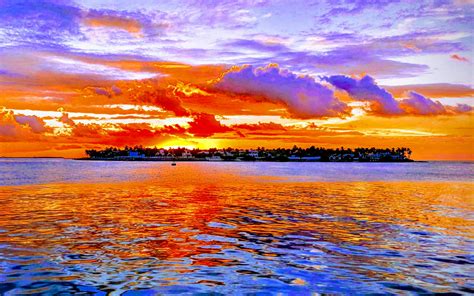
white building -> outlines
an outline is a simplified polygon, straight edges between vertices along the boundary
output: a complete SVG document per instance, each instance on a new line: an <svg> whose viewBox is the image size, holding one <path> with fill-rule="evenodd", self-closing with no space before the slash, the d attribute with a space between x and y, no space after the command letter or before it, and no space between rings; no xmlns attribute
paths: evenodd
<svg viewBox="0 0 474 296"><path fill-rule="evenodd" d="M180 158L184 159L188 159L193 158L193 156L190 151L187 151L187 150L183 152Z"/></svg>
<svg viewBox="0 0 474 296"><path fill-rule="evenodd" d="M258 156L258 151L254 150L250 150L248 153L248 156L255 158L258 158L259 154Z"/></svg>

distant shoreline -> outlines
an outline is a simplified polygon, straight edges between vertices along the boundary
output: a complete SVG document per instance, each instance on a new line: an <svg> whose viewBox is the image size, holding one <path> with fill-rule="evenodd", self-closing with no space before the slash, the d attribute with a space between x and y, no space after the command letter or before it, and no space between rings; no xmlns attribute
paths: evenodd
<svg viewBox="0 0 474 296"><path fill-rule="evenodd" d="M59 157L39 156L16 156L12 157L8 156L0 156L0 159L55 159L74 160L97 161L136 161L134 160L125 160L91 159L86 157L80 158ZM410 162L420 163L439 162L452 162L473 163L474 160L438 160L434 159L432 160L411 160ZM263 161L255 160L257 161L230 161L224 160L216 162L298 162L296 161ZM140 161L165 162L173 162L173 160L137 160ZM176 160L176 162L196 162L195 160ZM198 160L197 162L215 162L215 161ZM312 162L335 162L333 161L311 161ZM362 162L360 161L353 161L351 162L369 163L369 161ZM371 161L374 162L394 162L394 161ZM309 162L309 161L299 161L299 162ZM400 161L395 161L396 163Z"/></svg>
<svg viewBox="0 0 474 296"><path fill-rule="evenodd" d="M22 158L33 159L75 159L73 158L60 157L48 156L0 156L0 159L10 158L11 159L18 159Z"/></svg>
<svg viewBox="0 0 474 296"><path fill-rule="evenodd" d="M427 161L417 161L409 159L405 160L388 160L366 161L332 161L310 160L257 160L228 160L224 159L220 160L198 159L165 159L143 158L132 158L128 159L120 158L122 159L112 158L73 158L73 160L99 161L113 161L136 162L144 162L142 161L151 162L213 162L237 162L235 163L244 162L293 162L300 163L304 162L319 163L326 163L330 162L335 163L335 162L346 163L350 162L355 163L374 163L378 162L389 163L393 162L394 163L419 162L429 162Z"/></svg>
<svg viewBox="0 0 474 296"><path fill-rule="evenodd" d="M302 148L295 145L291 149L287 148L278 148L266 149L262 147L255 149L243 149L230 147L221 149L213 148L203 150L199 149L177 148L153 148L140 146L119 148L115 147L110 147L100 150L91 149L85 151L87 157L80 159L87 160L120 161L219 161L252 162L256 161L263 162L364 162L413 162L410 157L412 152L410 148L403 147L391 148L366 148L360 147L352 149L336 148L337 149L318 147L313 146L306 148Z"/></svg>

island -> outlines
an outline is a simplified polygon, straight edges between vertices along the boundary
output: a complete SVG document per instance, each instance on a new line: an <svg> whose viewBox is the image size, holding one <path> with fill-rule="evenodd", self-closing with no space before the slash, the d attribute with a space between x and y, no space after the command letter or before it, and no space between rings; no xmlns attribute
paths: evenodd
<svg viewBox="0 0 474 296"><path fill-rule="evenodd" d="M169 148L144 147L139 146L119 148L115 147L108 147L102 150L86 150L87 158L79 158L83 160L131 161L278 161L283 162L287 161L300 162L412 162L411 156L412 152L410 148L353 148L325 148L312 146L308 148L303 148L295 146L292 148L278 148L268 149L261 147L254 149L224 148L220 149L216 148L207 149Z"/></svg>

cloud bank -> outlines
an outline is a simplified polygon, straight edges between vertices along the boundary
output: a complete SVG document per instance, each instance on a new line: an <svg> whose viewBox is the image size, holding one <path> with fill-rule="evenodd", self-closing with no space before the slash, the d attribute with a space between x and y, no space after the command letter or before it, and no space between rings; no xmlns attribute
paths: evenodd
<svg viewBox="0 0 474 296"><path fill-rule="evenodd" d="M278 65L272 64L264 67L254 67L249 65L241 67L236 67L225 73L221 79L214 85L217 89L238 94L256 96L263 98L262 99L284 104L287 108L292 117L305 119L308 118L315 118L339 116L347 115L348 109L347 105L336 98L332 90L317 82L312 78L308 76L299 76L287 70L280 69Z"/></svg>
<svg viewBox="0 0 474 296"><path fill-rule="evenodd" d="M369 76L365 76L361 79L357 79L342 75L333 75L335 76L323 77L322 79L332 84L337 89L342 90L348 93L350 97L358 101L370 102L371 107L369 111L375 114L380 115L435 115L464 113L472 111L472 107L464 104L459 104L455 107L451 106L446 106L438 102L428 98L414 91L409 91L407 98L400 100L395 99L393 95L383 88L377 85L374 79Z"/></svg>

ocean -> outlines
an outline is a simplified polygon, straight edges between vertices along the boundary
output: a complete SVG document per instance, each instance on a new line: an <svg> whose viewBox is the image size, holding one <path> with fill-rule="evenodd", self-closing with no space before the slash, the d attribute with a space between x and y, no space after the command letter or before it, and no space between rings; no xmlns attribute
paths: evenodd
<svg viewBox="0 0 474 296"><path fill-rule="evenodd" d="M214 293L219 294L288 294L309 295L314 293L358 294L381 293L385 294L440 293L447 292L474 293L473 269L474 265L474 162L364 163L179 162L174 167L168 162L128 162L82 161L62 159L16 159L2 158L0 165L0 294L55 294L137 295Z"/></svg>

